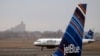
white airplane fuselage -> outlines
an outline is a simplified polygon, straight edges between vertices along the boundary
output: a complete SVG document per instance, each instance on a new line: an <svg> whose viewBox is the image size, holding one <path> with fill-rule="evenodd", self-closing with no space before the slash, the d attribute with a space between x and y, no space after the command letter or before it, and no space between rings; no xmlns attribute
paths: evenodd
<svg viewBox="0 0 100 56"><path fill-rule="evenodd" d="M33 43L35 46L39 46L44 47L51 48L59 46L60 42L61 42L61 38L42 38L40 39L39 39ZM82 45L86 44L96 41L93 39L83 39L82 43L84 44Z"/></svg>

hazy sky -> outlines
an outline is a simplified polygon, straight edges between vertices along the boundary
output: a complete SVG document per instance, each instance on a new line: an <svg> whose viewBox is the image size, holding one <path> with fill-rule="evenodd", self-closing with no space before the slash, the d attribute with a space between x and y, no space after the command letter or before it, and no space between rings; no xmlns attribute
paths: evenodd
<svg viewBox="0 0 100 56"><path fill-rule="evenodd" d="M100 0L0 0L0 31L4 31L13 27L16 25L20 24L21 20L22 21L26 24L26 30L29 31L48 31L46 30L53 31L58 31L56 30L60 29L64 31L67 26L67 25L69 22L69 21L71 18L76 6L77 6L78 3L87 3L88 5L86 19L85 27L85 31L86 31L91 28L94 28L96 32L100 32L100 28L99 30L100 26Z"/></svg>

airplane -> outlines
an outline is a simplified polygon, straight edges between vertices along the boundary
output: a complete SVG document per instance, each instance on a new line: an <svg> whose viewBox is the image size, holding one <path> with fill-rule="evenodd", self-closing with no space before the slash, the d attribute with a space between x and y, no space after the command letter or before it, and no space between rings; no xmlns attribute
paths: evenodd
<svg viewBox="0 0 100 56"><path fill-rule="evenodd" d="M61 38L41 38L37 40L33 43L35 46L39 46L43 48L41 49L42 51L45 46L47 49L51 49L56 47L59 46L60 42L61 42ZM95 41L95 39L93 39L94 32L90 29L82 40L82 44L85 44L83 45L91 43Z"/></svg>
<svg viewBox="0 0 100 56"><path fill-rule="evenodd" d="M64 34L58 47L57 48L56 52L55 50L54 53L50 56L81 56L82 50L82 42L84 30L85 19L86 11L87 4L78 4L78 5L75 10L74 14L72 16L71 20L68 25Z"/></svg>

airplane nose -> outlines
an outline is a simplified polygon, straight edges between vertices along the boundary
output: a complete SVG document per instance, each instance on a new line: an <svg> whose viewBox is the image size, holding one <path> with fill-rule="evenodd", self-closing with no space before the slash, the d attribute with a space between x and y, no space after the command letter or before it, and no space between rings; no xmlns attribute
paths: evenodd
<svg viewBox="0 0 100 56"><path fill-rule="evenodd" d="M39 43L41 42L35 42L32 44L37 45L41 44Z"/></svg>
<svg viewBox="0 0 100 56"><path fill-rule="evenodd" d="M36 42L32 43L35 45L38 43Z"/></svg>

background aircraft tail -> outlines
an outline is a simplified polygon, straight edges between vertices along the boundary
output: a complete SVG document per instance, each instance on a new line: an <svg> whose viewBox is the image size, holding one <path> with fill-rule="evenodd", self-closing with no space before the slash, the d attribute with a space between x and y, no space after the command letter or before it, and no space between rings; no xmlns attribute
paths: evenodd
<svg viewBox="0 0 100 56"><path fill-rule="evenodd" d="M53 56L81 56L82 46L82 40L84 29L85 17L87 4L78 4L78 7L76 7L75 11L71 19L71 21L70 21L68 26L65 32L60 44L58 48L52 55Z"/></svg>
<svg viewBox="0 0 100 56"><path fill-rule="evenodd" d="M90 29L85 36L85 39L93 39L94 33L91 29Z"/></svg>

